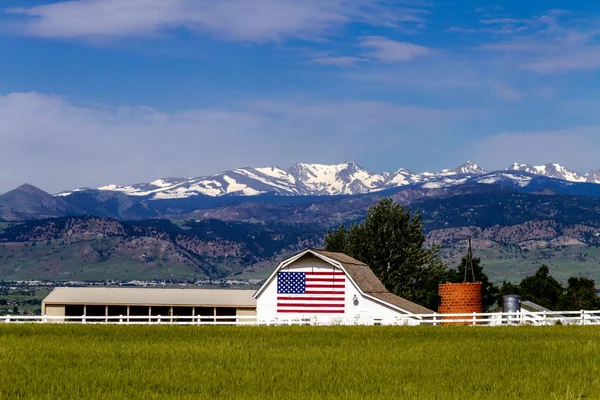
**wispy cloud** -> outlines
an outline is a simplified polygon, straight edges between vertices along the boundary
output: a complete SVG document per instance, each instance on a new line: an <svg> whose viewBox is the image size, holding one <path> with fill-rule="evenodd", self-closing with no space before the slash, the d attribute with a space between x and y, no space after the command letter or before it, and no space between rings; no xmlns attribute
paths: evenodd
<svg viewBox="0 0 600 400"><path fill-rule="evenodd" d="M315 56L306 63L315 64L327 66L333 66L341 68L353 68L358 67L360 63L368 62L368 59L360 57L350 56L339 56L321 55L319 56Z"/></svg>
<svg viewBox="0 0 600 400"><path fill-rule="evenodd" d="M490 19L483 19L479 21L483 24L489 25L504 24L512 24L521 23L524 21L519 19L511 18L492 18Z"/></svg>
<svg viewBox="0 0 600 400"><path fill-rule="evenodd" d="M575 16L563 10L552 10L544 14L527 19L500 18L480 22L495 25L494 29L510 34L507 39L499 42L490 43L480 46L481 49L503 53L514 57L517 66L522 69L540 73L562 73L571 71L594 70L600 68L600 20L593 18L584 18L580 16Z"/></svg>
<svg viewBox="0 0 600 400"><path fill-rule="evenodd" d="M600 168L597 156L597 150L600 146L600 126L588 126L556 130L535 131L527 132L505 132L476 141L469 147L468 152L476 154L487 162L488 166L492 168L505 168L513 162L524 162L536 164L555 162L563 164L582 172Z"/></svg>
<svg viewBox="0 0 600 400"><path fill-rule="evenodd" d="M368 50L362 54L365 56L385 62L403 62L410 61L416 58L430 54L432 50L426 47L411 43L392 40L381 36L367 36L360 38L360 46Z"/></svg>
<svg viewBox="0 0 600 400"><path fill-rule="evenodd" d="M438 134L454 124L474 117L474 111L462 109L441 109L410 106L388 102L354 101L327 102L323 101L304 102L280 100L257 100L219 107L192 109L170 112L141 106L114 108L101 106L84 107L73 104L61 97L36 93L13 93L0 97L0 148L8 149L0 159L1 193L27 181L53 191L88 185L97 186L109 183L132 183L162 176L188 176L209 174L245 165L290 164L297 161L332 162L353 159L360 163L364 154L384 154L388 151L397 156L411 157L414 148L406 143L420 143L425 133Z"/></svg>
<svg viewBox="0 0 600 400"><path fill-rule="evenodd" d="M180 28L209 34L224 40L258 42L280 41L291 38L315 39L325 36L351 22L360 22L376 26L394 27L404 23L421 23L423 10L401 6L396 1L380 0L200 0L80 0L61 2L31 7L12 8L6 11L14 16L18 31L22 34L41 37L92 40L122 37L143 37L160 35Z"/></svg>

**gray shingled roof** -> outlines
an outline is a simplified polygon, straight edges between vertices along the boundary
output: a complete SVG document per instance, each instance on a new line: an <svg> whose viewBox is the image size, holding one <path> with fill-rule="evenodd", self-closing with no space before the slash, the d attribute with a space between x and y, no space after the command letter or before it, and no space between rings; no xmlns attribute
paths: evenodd
<svg viewBox="0 0 600 400"><path fill-rule="evenodd" d="M331 252L318 249L309 249L312 251L321 255L332 259L341 263L354 281L361 289L365 293L386 302L401 308L415 314L427 314L435 312L389 292L377 277L368 265L343 253Z"/></svg>
<svg viewBox="0 0 600 400"><path fill-rule="evenodd" d="M231 307L256 307L256 301L253 296L254 290L208 289L164 288L107 287L106 287L57 287L43 300L43 304L85 304L108 305L149 305L182 306Z"/></svg>
<svg viewBox="0 0 600 400"><path fill-rule="evenodd" d="M526 301L521 301L521 308L524 308L530 311L538 312L547 311L552 311L542 306L537 304L530 301L524 300Z"/></svg>

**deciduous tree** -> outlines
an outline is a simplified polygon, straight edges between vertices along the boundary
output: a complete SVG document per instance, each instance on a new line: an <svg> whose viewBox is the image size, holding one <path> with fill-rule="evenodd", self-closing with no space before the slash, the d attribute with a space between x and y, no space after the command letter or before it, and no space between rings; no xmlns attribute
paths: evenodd
<svg viewBox="0 0 600 400"><path fill-rule="evenodd" d="M568 279L566 290L560 302L560 310L571 310L575 311L580 310L596 310L600 309L600 299L596 289L594 280L584 277L572 277Z"/></svg>
<svg viewBox="0 0 600 400"><path fill-rule="evenodd" d="M328 232L325 238L325 249L329 251L343 252L367 264L390 292L432 309L437 309L437 287L446 275L447 267L439 256L439 249L436 245L430 248L425 248L425 237L423 233L423 224L420 214L394 202L391 198L384 198L378 203L370 207L366 218L363 222L355 224L347 228L343 226Z"/></svg>

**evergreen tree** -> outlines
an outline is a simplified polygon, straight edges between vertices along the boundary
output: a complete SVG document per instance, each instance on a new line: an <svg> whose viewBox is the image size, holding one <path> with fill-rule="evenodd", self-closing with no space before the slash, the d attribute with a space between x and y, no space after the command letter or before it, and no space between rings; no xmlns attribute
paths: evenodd
<svg viewBox="0 0 600 400"><path fill-rule="evenodd" d="M411 213L410 209L393 202L392 198L384 198L378 203L370 207L366 219L361 223L355 224L348 228L341 226L337 229L328 232L325 238L325 247L326 251L342 252L367 264L390 292L432 309L437 309L437 294L438 284L445 276L447 268L439 256L439 247L424 248L425 238L423 231L423 224L419 212Z"/></svg>

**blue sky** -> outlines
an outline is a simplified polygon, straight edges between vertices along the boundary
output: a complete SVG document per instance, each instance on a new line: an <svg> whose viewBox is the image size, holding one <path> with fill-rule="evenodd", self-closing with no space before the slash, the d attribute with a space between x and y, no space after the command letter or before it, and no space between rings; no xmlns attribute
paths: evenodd
<svg viewBox="0 0 600 400"><path fill-rule="evenodd" d="M3 0L0 10L0 139L0 193L27 181L49 191L112 183L125 184L167 176L201 176L242 166L289 165L298 162L336 163L350 159L375 172L405 167L418 172L452 167L471 158L489 170L504 168L515 161L533 163L559 162L581 172L600 168L597 154L600 149L600 3L551 1L539 2L437 1L349 0L111 0L43 1Z"/></svg>

